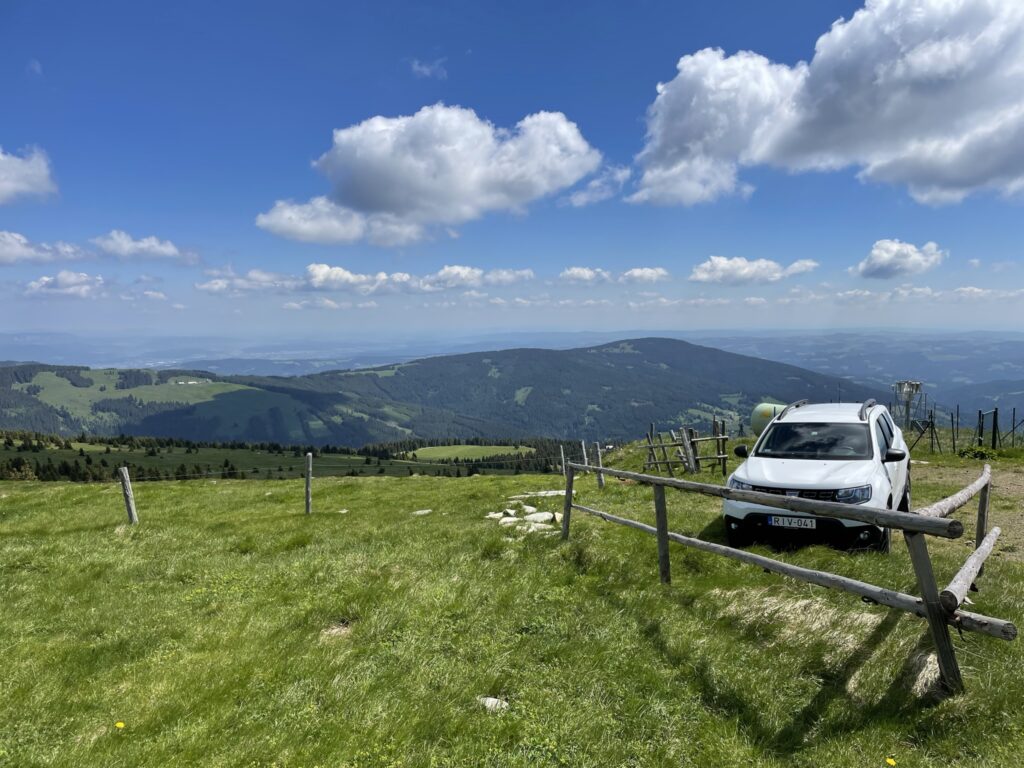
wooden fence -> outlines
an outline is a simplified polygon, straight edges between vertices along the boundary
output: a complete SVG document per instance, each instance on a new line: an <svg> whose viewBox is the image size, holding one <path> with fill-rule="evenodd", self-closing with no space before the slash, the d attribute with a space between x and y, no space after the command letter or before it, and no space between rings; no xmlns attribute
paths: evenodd
<svg viewBox="0 0 1024 768"><path fill-rule="evenodd" d="M655 426L652 422L649 432L645 435L647 452L645 468L657 471L665 470L669 475L674 477L674 468L680 469L685 473L696 473L700 471L702 462L720 466L724 478L727 474L727 445L728 439L725 428L725 422L713 419L711 436L700 436L697 430L683 426L679 431L669 430L670 441L665 441L663 434L655 431ZM709 455L701 453L701 444L713 443L713 453ZM669 449L675 449L670 457Z"/></svg>
<svg viewBox="0 0 1024 768"><path fill-rule="evenodd" d="M978 632L1008 641L1016 638L1017 630L1012 622L963 610L962 606L967 593L979 575L1000 533L999 527L987 528L991 489L991 470L987 464L978 480L952 496L912 513L769 494L602 467L600 471L605 475L652 486L654 495L655 527L573 502L574 473L597 469L585 464L566 464L566 489L562 523L562 538L568 540L573 509L656 536L659 568L662 583L671 583L669 542L734 559L801 581L858 595L866 601L910 613L926 620L936 650L941 684L947 693L954 694L963 691L963 682L948 629L950 625L961 631ZM669 531L665 498L666 488L831 518L841 518L903 531L921 596L906 594L832 573L797 566L765 556ZM954 539L963 535L963 523L948 516L968 503L974 496L979 496L975 549L945 589L939 591L925 539L928 535Z"/></svg>

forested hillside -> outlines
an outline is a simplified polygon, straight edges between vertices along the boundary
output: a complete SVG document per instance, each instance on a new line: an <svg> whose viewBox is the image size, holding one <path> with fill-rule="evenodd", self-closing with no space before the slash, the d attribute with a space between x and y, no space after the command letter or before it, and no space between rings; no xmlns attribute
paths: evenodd
<svg viewBox="0 0 1024 768"><path fill-rule="evenodd" d="M879 394L840 379L781 364L670 339L645 338L571 350L520 349L436 357L390 366L296 377L222 377L199 371L125 371L33 365L0 368L0 427L61 434L129 434L179 437L183 439L349 445L410 439L535 436L586 439L629 439L643 433L652 421L665 427L683 422L700 425L717 416L737 427L758 401L831 400L841 391L844 399L858 400Z"/></svg>

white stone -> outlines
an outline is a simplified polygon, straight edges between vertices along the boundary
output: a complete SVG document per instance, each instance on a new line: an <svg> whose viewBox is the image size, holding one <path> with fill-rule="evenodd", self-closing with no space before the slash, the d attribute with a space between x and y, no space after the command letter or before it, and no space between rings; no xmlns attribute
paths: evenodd
<svg viewBox="0 0 1024 768"><path fill-rule="evenodd" d="M422 510L418 510L411 513L412 515L417 516L423 516L431 513L433 511L430 509L424 509Z"/></svg>
<svg viewBox="0 0 1024 768"><path fill-rule="evenodd" d="M499 520L505 517L505 512L492 512L485 515L485 519L497 519Z"/></svg>
<svg viewBox="0 0 1024 768"><path fill-rule="evenodd" d="M529 505L523 504L522 509L527 515L535 513L538 511L537 508Z"/></svg>
<svg viewBox="0 0 1024 768"><path fill-rule="evenodd" d="M339 511L338 509L338 514L347 514L349 510L347 509L340 509Z"/></svg>
<svg viewBox="0 0 1024 768"><path fill-rule="evenodd" d="M554 520L554 515L549 512L536 512L526 515L523 519L532 523L547 523Z"/></svg>
<svg viewBox="0 0 1024 768"><path fill-rule="evenodd" d="M499 525L505 526L509 526L517 524L523 522L517 518L513 517L504 517L498 521Z"/></svg>
<svg viewBox="0 0 1024 768"><path fill-rule="evenodd" d="M499 712L507 709L509 705L507 701L498 698L486 696L478 696L477 701L489 712Z"/></svg>
<svg viewBox="0 0 1024 768"><path fill-rule="evenodd" d="M510 499L522 499L538 497L564 496L566 491L562 490L547 490L511 496Z"/></svg>
<svg viewBox="0 0 1024 768"><path fill-rule="evenodd" d="M506 508L503 512L502 514L506 516L516 516L517 513L516 510L510 508Z"/></svg>

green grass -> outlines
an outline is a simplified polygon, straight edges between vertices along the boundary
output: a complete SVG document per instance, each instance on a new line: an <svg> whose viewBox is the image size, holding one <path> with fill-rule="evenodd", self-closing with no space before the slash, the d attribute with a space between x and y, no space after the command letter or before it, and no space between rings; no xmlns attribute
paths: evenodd
<svg viewBox="0 0 1024 768"><path fill-rule="evenodd" d="M976 635L954 636L969 690L944 702L910 692L928 651L924 622L840 594L789 581L738 563L672 545L673 585L660 586L653 538L576 514L568 544L553 536L515 534L482 516L506 506L510 494L559 487L551 475L510 477L325 479L314 482L314 516L302 515L302 483L216 481L140 484L136 489L141 525L128 528L116 486L0 482L0 766L270 765L293 766L882 766L890 753L900 766L1011 766L1024 747L1019 706L1024 697L1021 645ZM910 592L915 585L905 550L898 545L890 557L807 548L781 557ZM1000 550L986 568L975 610L1020 621L1024 564ZM586 476L576 483L582 503L652 522L650 489L611 480L603 492ZM714 500L672 493L668 496L671 529L721 541L724 533ZM1007 470L998 472L994 524L1022 527L1020 499L998 489L1021 481ZM922 504L959 482L961 470L921 468L915 488ZM968 551L965 541L932 542L937 574L948 578ZM487 695L508 699L507 711L489 715L475 699ZM528 502L555 512L560 497ZM341 624L348 634L329 638L323 631Z"/></svg>
<svg viewBox="0 0 1024 768"><path fill-rule="evenodd" d="M528 455L535 452L534 447L505 445L452 445L448 446L436 446L420 448L413 452L419 460L428 461L437 461L451 459L458 459L464 461L482 459L502 455Z"/></svg>

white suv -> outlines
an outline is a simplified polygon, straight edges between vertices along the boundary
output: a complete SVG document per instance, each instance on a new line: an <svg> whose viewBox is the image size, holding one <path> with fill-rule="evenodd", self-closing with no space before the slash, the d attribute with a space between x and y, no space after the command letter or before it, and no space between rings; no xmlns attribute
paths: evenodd
<svg viewBox="0 0 1024 768"><path fill-rule="evenodd" d="M727 484L732 488L852 504L866 504L887 509L910 510L909 452L900 429L895 425L886 408L870 400L863 404L808 404L806 400L790 405L768 424L750 452L745 445L736 446L736 455L746 459L730 477ZM796 541L827 541L843 547L875 547L888 552L891 531L864 523L786 511L750 503L725 500L722 507L730 546L744 546L757 539Z"/></svg>

